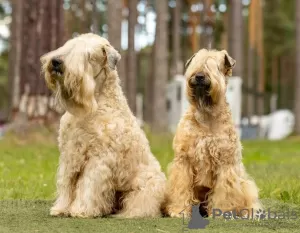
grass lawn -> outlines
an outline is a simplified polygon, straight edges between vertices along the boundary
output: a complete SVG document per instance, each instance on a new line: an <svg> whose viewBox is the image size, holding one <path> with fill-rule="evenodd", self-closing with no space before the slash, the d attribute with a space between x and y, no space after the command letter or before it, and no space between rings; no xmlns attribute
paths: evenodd
<svg viewBox="0 0 300 233"><path fill-rule="evenodd" d="M0 141L0 233L17 232L44 232L122 232L126 233L151 232L182 232L188 221L167 218L130 220L106 218L88 219L55 218L48 215L50 205L54 197L55 187L55 176L58 159L58 153L55 142L49 135L42 134L18 138L10 136ZM255 180L260 189L260 195L265 207L284 214L289 210L295 211L298 215L296 220L279 219L258 221L210 219L210 223L205 229L197 230L187 230L184 232L235 232L300 232L300 138L292 138L278 142L256 141L243 142L244 150L244 162L248 171ZM149 136L153 152L159 160L165 171L173 156L171 147L172 137L159 137Z"/></svg>

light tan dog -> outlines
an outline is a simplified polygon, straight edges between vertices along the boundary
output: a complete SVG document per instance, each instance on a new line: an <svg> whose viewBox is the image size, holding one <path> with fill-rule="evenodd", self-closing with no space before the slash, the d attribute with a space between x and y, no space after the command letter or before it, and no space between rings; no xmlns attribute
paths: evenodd
<svg viewBox="0 0 300 233"><path fill-rule="evenodd" d="M61 119L58 139L60 152L59 166L57 177L57 199L51 210L51 215L70 215L76 217L93 217L106 215L114 213L122 217L154 217L160 215L160 208L164 197L165 187L165 177L156 158L151 153L147 139L129 108L120 86L116 66L120 56L107 40L94 34L85 34L70 40L63 46L41 57L42 67L46 81L55 94L57 100L66 111Z"/></svg>
<svg viewBox="0 0 300 233"><path fill-rule="evenodd" d="M210 215L214 208L224 211L229 211L234 210L238 212L244 209L252 210L251 208L258 209L260 205L258 198L258 190L254 182L247 175L242 162L241 145L233 123L230 110L225 98L227 79L230 75L235 64L235 60L231 58L225 50L221 51L209 51L203 48L191 58L187 63L186 79L187 93L190 105L186 113L180 121L173 143L173 147L175 152L175 157L169 171L169 179L167 187L167 200L164 208L168 215L172 217L181 217L180 211L186 215L191 215L191 204L201 203L200 208L201 214Z"/></svg>

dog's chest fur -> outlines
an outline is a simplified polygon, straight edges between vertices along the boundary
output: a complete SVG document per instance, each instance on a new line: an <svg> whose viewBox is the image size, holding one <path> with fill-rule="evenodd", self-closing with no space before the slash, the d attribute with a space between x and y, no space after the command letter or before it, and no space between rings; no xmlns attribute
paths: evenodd
<svg viewBox="0 0 300 233"><path fill-rule="evenodd" d="M127 123L122 119L118 119L118 121L112 121L110 116L101 115L103 116L96 115L94 116L88 116L83 119L79 119L75 117L68 113L66 113L61 119L59 135L60 149L64 149L65 147L70 145L77 146L83 141L87 148L97 142L97 147L101 147L101 144L106 145L106 147L110 147L112 149L120 148L117 144L122 142L122 135L125 129L124 125ZM114 135L113 139L109 136Z"/></svg>
<svg viewBox="0 0 300 233"><path fill-rule="evenodd" d="M133 154L129 152L132 142L128 142L132 135L130 128L134 128L130 119L117 116L118 112L113 113L105 114L98 113L93 116L88 116L83 119L79 119L68 113L65 113L61 120L58 140L60 153L71 162L78 160L82 160L86 161L94 156L103 157L110 157L112 169L116 169L125 166L125 167L130 166ZM76 150L76 157L72 152ZM136 160L134 161L138 163L140 161ZM81 158L77 158L79 154Z"/></svg>
<svg viewBox="0 0 300 233"><path fill-rule="evenodd" d="M124 116L125 113L122 114L117 111L110 112L107 108L104 112L98 112L94 117L87 117L83 119L79 119L68 113L65 113L61 120L58 140L60 153L62 157L72 163L78 163L78 161L86 161L95 156L109 158L109 163L116 177L116 187L122 187L122 189L126 189L131 176L134 176L137 170L141 166L148 165L150 160L154 159L149 149L147 139L133 117L121 117L120 114ZM72 152L76 149L76 154ZM159 164L156 165L159 169ZM139 156L136 156L138 152Z"/></svg>
<svg viewBox="0 0 300 233"><path fill-rule="evenodd" d="M216 171L218 171L221 166L223 167L229 165L238 164L241 160L241 146L233 124L229 115L225 115L224 118L216 120L208 124L199 123L192 114L187 113L182 119L178 126L173 145L175 153L175 160L188 160L191 165L192 172L194 175L194 182L196 186L212 188L215 179Z"/></svg>
<svg viewBox="0 0 300 233"><path fill-rule="evenodd" d="M231 114L225 114L218 119L215 119L211 121L200 122L196 120L194 114L188 112L182 119L178 127L174 142L174 148L176 156L188 158L193 165L195 170L205 171L207 173L212 170L216 170L215 166L230 164L233 164L241 160L241 147L240 142L231 119Z"/></svg>

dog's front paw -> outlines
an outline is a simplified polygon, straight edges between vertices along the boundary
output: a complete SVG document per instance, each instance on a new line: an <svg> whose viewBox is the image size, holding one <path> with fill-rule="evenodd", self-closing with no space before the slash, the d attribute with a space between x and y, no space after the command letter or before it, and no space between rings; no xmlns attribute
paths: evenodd
<svg viewBox="0 0 300 233"><path fill-rule="evenodd" d="M169 215L170 217L175 218L182 218L182 215L179 213L174 212L170 212Z"/></svg>
<svg viewBox="0 0 300 233"><path fill-rule="evenodd" d="M83 212L76 212L72 211L74 212L70 212L70 216L72 217L79 218L90 218L94 216L90 216Z"/></svg>
<svg viewBox="0 0 300 233"><path fill-rule="evenodd" d="M55 206L51 208L50 211L50 215L53 216L69 216L69 213L67 209L65 208L58 208Z"/></svg>
<svg viewBox="0 0 300 233"><path fill-rule="evenodd" d="M123 219L128 218L129 218L129 216L123 213L116 213L118 214L113 214L108 217L115 218L125 218Z"/></svg>
<svg viewBox="0 0 300 233"><path fill-rule="evenodd" d="M81 203L82 204L77 203L73 203L71 207L70 208L70 215L71 217L82 218L92 218L99 217L104 216L98 208L89 208Z"/></svg>
<svg viewBox="0 0 300 233"><path fill-rule="evenodd" d="M70 216L72 217L81 218L85 218L94 217L89 215L91 214L86 213L88 212L82 208L75 207L73 204L70 209Z"/></svg>
<svg viewBox="0 0 300 233"><path fill-rule="evenodd" d="M165 215L173 218L187 218L191 216L191 211L190 207L182 207L174 206L171 206L167 207L164 211Z"/></svg>
<svg viewBox="0 0 300 233"><path fill-rule="evenodd" d="M182 218L184 215L184 218L190 217L191 214L187 211L169 211L168 215L173 218Z"/></svg>
<svg viewBox="0 0 300 233"><path fill-rule="evenodd" d="M70 215L71 217L80 218L93 218L102 217L103 215L103 214L96 212L90 212L78 210L72 210L70 211Z"/></svg>

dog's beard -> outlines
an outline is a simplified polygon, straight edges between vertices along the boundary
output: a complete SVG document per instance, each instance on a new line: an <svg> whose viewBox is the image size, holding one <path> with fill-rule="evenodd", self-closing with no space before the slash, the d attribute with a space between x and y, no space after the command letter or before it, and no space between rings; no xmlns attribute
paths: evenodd
<svg viewBox="0 0 300 233"><path fill-rule="evenodd" d="M92 87L87 87L85 81L82 79L74 79L66 80L65 81L63 77L61 80L56 80L56 89L54 93L55 95L55 101L59 108L65 111L67 111L74 115L80 116L85 115L96 110L97 106L96 100L94 94L94 87L93 89L94 84L92 84Z"/></svg>
<svg viewBox="0 0 300 233"><path fill-rule="evenodd" d="M83 103L79 102L75 97L75 92L71 89L67 89L64 85L60 83L59 86L56 96L57 101L61 107L65 109L66 110L72 108L84 108Z"/></svg>
<svg viewBox="0 0 300 233"><path fill-rule="evenodd" d="M194 91L194 95L196 99L199 103L200 106L209 107L213 105L213 101L212 98L209 93L209 88L206 87L196 86L193 91Z"/></svg>
<svg viewBox="0 0 300 233"><path fill-rule="evenodd" d="M61 84L57 83L56 86L57 87L56 89L53 93L55 101L55 107L61 111L65 111L67 108L67 102L70 98L69 94L68 93L65 89Z"/></svg>
<svg viewBox="0 0 300 233"><path fill-rule="evenodd" d="M75 93L74 90L71 89L64 86L63 77L59 77L59 80L57 77L53 77L53 82L55 82L55 90L53 90L53 92L55 107L58 111L62 112L64 111L71 110L71 112L73 112L72 109L79 109L84 107L83 104L77 101L76 100L74 93Z"/></svg>
<svg viewBox="0 0 300 233"><path fill-rule="evenodd" d="M195 101L199 107L211 107L213 104L213 100L210 94L210 81L206 81L201 84L194 81L195 82L191 83L190 88L192 89L192 93L194 97Z"/></svg>

